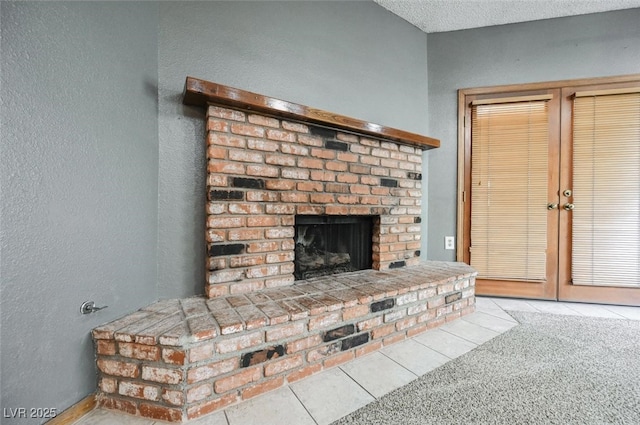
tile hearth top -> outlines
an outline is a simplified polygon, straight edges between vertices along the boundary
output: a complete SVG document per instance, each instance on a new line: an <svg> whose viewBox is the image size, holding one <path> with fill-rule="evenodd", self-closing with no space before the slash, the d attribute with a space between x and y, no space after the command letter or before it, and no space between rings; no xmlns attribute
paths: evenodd
<svg viewBox="0 0 640 425"><path fill-rule="evenodd" d="M93 329L93 337L97 340L106 339L150 345L178 346L211 339L219 335L228 335L269 325L274 325L361 304L368 305L372 302L475 275L475 270L463 263L428 261L415 266L383 271L367 270L328 276L299 281L288 287L265 289L254 293L234 295L212 299L199 296L182 299L162 300L126 316Z"/></svg>

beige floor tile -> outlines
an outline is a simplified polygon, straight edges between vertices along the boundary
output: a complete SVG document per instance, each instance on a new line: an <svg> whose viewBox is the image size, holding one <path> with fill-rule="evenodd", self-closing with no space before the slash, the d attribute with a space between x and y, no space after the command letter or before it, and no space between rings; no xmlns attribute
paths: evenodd
<svg viewBox="0 0 640 425"><path fill-rule="evenodd" d="M418 376L388 357L379 352L370 354L343 365L340 368L369 393L375 397L378 398L391 391L407 384L417 378Z"/></svg>
<svg viewBox="0 0 640 425"><path fill-rule="evenodd" d="M289 387L284 387L228 408L225 412L230 425L281 425L286 424L315 425L314 421L295 395Z"/></svg>
<svg viewBox="0 0 640 425"><path fill-rule="evenodd" d="M290 387L311 415L319 425L326 425L346 415L375 400L373 396L368 393L339 368L334 368L315 375L293 384Z"/></svg>
<svg viewBox="0 0 640 425"><path fill-rule="evenodd" d="M463 320L454 320L454 321L446 323L439 328L440 330L448 332L459 337L480 345L500 334L499 333L485 327Z"/></svg>
<svg viewBox="0 0 640 425"><path fill-rule="evenodd" d="M383 348L381 352L416 375L421 376L438 367L450 360L451 358L420 343L415 338Z"/></svg>
<svg viewBox="0 0 640 425"><path fill-rule="evenodd" d="M470 351L478 346L478 344L439 329L433 329L414 338L414 340L439 353L451 359L455 358Z"/></svg>
<svg viewBox="0 0 640 425"><path fill-rule="evenodd" d="M477 312L464 316L461 320L473 323L484 327L499 333L505 332L517 325L517 322L511 320L507 320L482 312Z"/></svg>

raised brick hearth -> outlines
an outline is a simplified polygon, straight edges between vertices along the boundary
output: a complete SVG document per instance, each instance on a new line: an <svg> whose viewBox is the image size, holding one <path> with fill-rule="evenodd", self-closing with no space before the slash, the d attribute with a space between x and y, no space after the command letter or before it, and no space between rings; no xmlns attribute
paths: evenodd
<svg viewBox="0 0 640 425"><path fill-rule="evenodd" d="M348 361L474 311L475 271L464 263L420 262L421 167L422 150L440 145L437 140L194 79L188 79L184 102L207 107L207 265L205 296L161 301L93 330L97 356L99 405L136 415L175 422L195 418ZM301 229L311 232L309 227L296 228L296 221L309 223L311 215L334 224L359 219L367 228L350 227L349 243L329 248L329 242L320 256L312 256L304 265L320 263L320 258L339 260L320 266L341 274L295 280L294 271ZM343 260L364 256L367 270L352 271ZM319 245L308 245L304 255L318 249ZM350 245L351 253L336 247ZM306 233L305 240L315 237Z"/></svg>
<svg viewBox="0 0 640 425"><path fill-rule="evenodd" d="M265 289L254 293L208 299L201 297L160 301L121 319L95 329L92 333L96 343L99 376L99 405L137 415L171 421L181 421L194 418L247 399L374 351L474 311L474 293L475 271L463 263L429 262L420 265L389 271L361 271L300 281L290 287Z"/></svg>

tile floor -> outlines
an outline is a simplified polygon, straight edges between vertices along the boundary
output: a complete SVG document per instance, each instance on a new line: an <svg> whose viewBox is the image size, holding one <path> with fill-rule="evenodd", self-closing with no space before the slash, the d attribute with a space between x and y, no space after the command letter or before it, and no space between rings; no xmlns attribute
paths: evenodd
<svg viewBox="0 0 640 425"><path fill-rule="evenodd" d="M349 363L320 373L301 381L193 421L188 425L279 425L283 424L300 425L326 425L453 359L517 325L516 321L504 310L538 312L570 315L640 320L640 307L632 307L477 297L477 312L405 341L387 347ZM165 422L143 419L96 408L73 425L159 425Z"/></svg>

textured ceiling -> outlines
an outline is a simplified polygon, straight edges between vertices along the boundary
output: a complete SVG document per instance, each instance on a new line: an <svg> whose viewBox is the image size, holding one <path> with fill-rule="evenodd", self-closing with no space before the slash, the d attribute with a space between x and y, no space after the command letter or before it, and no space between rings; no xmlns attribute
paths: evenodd
<svg viewBox="0 0 640 425"><path fill-rule="evenodd" d="M441 32L544 19L640 7L640 0L372 0L383 7L414 25L426 33Z"/></svg>

